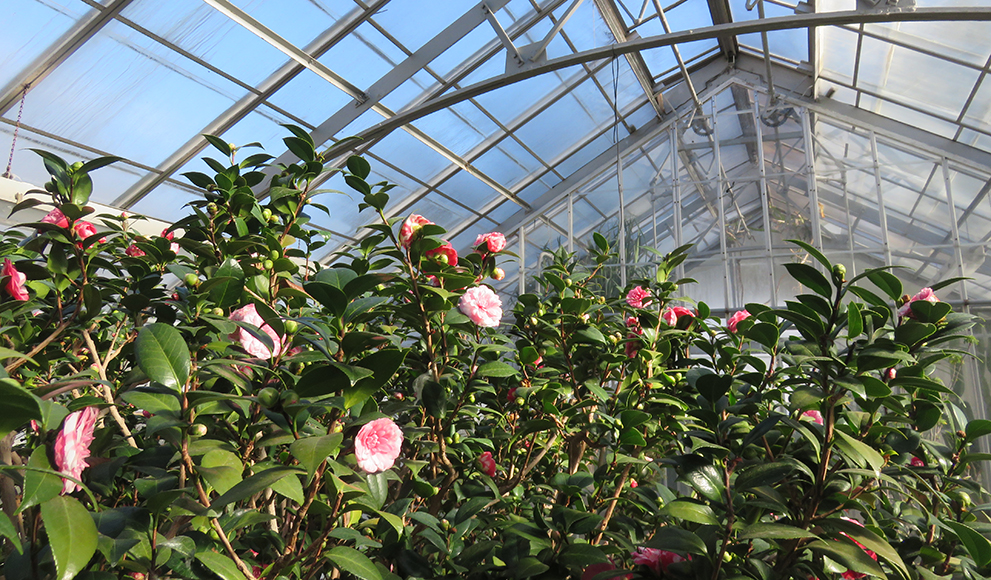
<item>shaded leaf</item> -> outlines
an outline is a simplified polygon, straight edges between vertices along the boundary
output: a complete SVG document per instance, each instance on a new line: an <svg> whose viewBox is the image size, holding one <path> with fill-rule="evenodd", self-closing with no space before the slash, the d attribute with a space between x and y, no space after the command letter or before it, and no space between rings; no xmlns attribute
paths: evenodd
<svg viewBox="0 0 991 580"><path fill-rule="evenodd" d="M89 513L77 499L67 496L58 496L41 504L41 513L56 565L57 577L61 580L71 580L87 565L97 548L97 529Z"/></svg>

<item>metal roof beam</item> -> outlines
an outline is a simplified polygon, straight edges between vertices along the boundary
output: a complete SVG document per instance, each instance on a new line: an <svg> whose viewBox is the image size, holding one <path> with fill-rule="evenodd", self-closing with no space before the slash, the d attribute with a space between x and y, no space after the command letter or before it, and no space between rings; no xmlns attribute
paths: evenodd
<svg viewBox="0 0 991 580"><path fill-rule="evenodd" d="M358 136L366 140L375 138L422 117L498 88L540 75L595 60L614 57L644 50L700 40L717 38L721 35L730 34L734 35L857 23L951 21L991 21L991 7L932 7L918 8L913 11L893 11L863 12L855 10L791 15L717 25L645 38L588 50L554 59L521 71L497 76L433 99L362 131ZM354 147L347 145L340 149L332 148L328 153L335 156Z"/></svg>
<svg viewBox="0 0 991 580"><path fill-rule="evenodd" d="M132 2L132 0L112 0L104 7L88 17L82 19L59 39L45 52L0 90L0 114L6 113L21 97L24 92L29 91L46 77L86 42L94 36L111 21L122 10Z"/></svg>
<svg viewBox="0 0 991 580"><path fill-rule="evenodd" d="M156 172L143 177L115 200L113 205L126 208L136 203L206 147L207 143L202 134L220 135L249 114L280 89L301 73L305 69L304 65L290 60L265 80L259 84L257 92L253 92L243 97L177 150L158 166ZM304 50L315 58L321 56L346 37L373 14L387 4L391 0L376 0L366 9L357 8L343 17L332 27L313 40Z"/></svg>

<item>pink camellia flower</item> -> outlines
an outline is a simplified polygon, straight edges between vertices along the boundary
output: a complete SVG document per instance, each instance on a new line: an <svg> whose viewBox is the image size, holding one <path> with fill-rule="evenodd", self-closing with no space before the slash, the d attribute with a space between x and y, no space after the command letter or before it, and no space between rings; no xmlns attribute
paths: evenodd
<svg viewBox="0 0 991 580"><path fill-rule="evenodd" d="M162 231L162 236L171 241L174 237L174 232L170 231L167 228ZM180 247L178 243L172 242L170 245L170 249L173 253L177 253L180 251Z"/></svg>
<svg viewBox="0 0 991 580"><path fill-rule="evenodd" d="M270 358L280 354L284 346L285 338L281 336L270 326L263 319L258 313L255 305L251 303L231 313L228 319L238 322L244 322L255 326L270 337L274 345L274 349L270 350L268 346L241 327L229 336L230 339L240 343L243 349L254 357L263 358Z"/></svg>
<svg viewBox="0 0 991 580"><path fill-rule="evenodd" d="M916 301L922 300L932 303L936 303L940 301L935 295L932 289L928 287L921 289L919 293L912 297L901 306L898 311L898 316L901 317L907 316L912 317L911 304Z"/></svg>
<svg viewBox="0 0 991 580"><path fill-rule="evenodd" d="M750 317L752 315L745 309L738 311L731 316L727 323L727 329L732 333L736 333L738 324L742 321Z"/></svg>
<svg viewBox="0 0 991 580"><path fill-rule="evenodd" d="M146 255L146 253L135 245L134 242L127 247L125 251L125 255L132 257L141 257Z"/></svg>
<svg viewBox="0 0 991 580"><path fill-rule="evenodd" d="M692 311L687 308L678 306L665 309L662 314L662 318L668 325L673 327L677 325L679 319L685 316L693 317Z"/></svg>
<svg viewBox="0 0 991 580"><path fill-rule="evenodd" d="M924 460L918 457L913 456L910 461L910 465L914 467L925 467L925 463Z"/></svg>
<svg viewBox="0 0 991 580"><path fill-rule="evenodd" d="M608 562L598 563L590 565L585 569L580 580L594 580L597 575L618 569L611 560ZM619 574L609 577L612 580L629 580L633 578L633 574Z"/></svg>
<svg viewBox="0 0 991 580"><path fill-rule="evenodd" d="M26 275L18 271L9 258L5 258L0 276L8 277L5 288L10 296L14 299L20 301L25 301L29 299L29 295L25 288Z"/></svg>
<svg viewBox="0 0 991 580"><path fill-rule="evenodd" d="M400 428L389 418L379 418L363 425L355 438L355 453L358 465L362 469L368 473L376 473L391 468L400 454L403 441L403 434Z"/></svg>
<svg viewBox="0 0 991 580"><path fill-rule="evenodd" d="M866 577L868 575L850 570L848 570L840 575L845 580L855 580ZM873 560L877 561L877 554L868 549L859 542L843 532L840 533L849 539L866 552ZM858 525L859 526L863 527L863 524L856 520L846 517L841 517L841 519Z"/></svg>
<svg viewBox="0 0 991 580"><path fill-rule="evenodd" d="M478 462L483 472L490 477L495 477L497 467L490 451L486 451L481 454L478 459Z"/></svg>
<svg viewBox="0 0 991 580"><path fill-rule="evenodd" d="M636 286L628 292L626 299L627 304L634 308L642 308L650 304L650 290L642 288L641 286Z"/></svg>
<svg viewBox="0 0 991 580"><path fill-rule="evenodd" d="M467 290L460 300L458 306L459 310L470 318L472 322L483 327L498 327L503 313L501 300L493 290L486 286L477 286Z"/></svg>
<svg viewBox="0 0 991 580"><path fill-rule="evenodd" d="M69 223L67 218L59 208L55 208L40 220L41 222L55 225L62 228L69 228Z"/></svg>
<svg viewBox="0 0 991 580"><path fill-rule="evenodd" d="M639 484L638 483L635 479L631 479L630 482L630 487L635 489L636 488L637 488Z"/></svg>
<svg viewBox="0 0 991 580"><path fill-rule="evenodd" d="M478 247L484 244L486 245L488 252L494 253L502 251L506 246L506 238L502 233L496 232L491 232L484 234L480 234L477 238L474 245L478 252Z"/></svg>
<svg viewBox="0 0 991 580"><path fill-rule="evenodd" d="M500 281L504 279L506 275L505 271L501 268L495 267L491 275L492 278L497 281Z"/></svg>
<svg viewBox="0 0 991 580"><path fill-rule="evenodd" d="M64 422L62 431L57 435L55 444L54 457L57 469L63 473L76 479L80 479L83 470L87 467L86 460L90 455L89 447L94 439L94 430L99 411L96 407L87 407L68 415ZM63 478L63 495L82 488L70 480Z"/></svg>
<svg viewBox="0 0 991 580"><path fill-rule="evenodd" d="M824 421L820 411L816 410L808 410L803 413L801 417L808 417L815 423L819 425L823 425Z"/></svg>
<svg viewBox="0 0 991 580"><path fill-rule="evenodd" d="M887 370L885 374L885 378L888 380L892 380L896 378L897 378L897 373L896 369L892 367Z"/></svg>
<svg viewBox="0 0 991 580"><path fill-rule="evenodd" d="M72 229L73 233L78 237L83 240L98 233L95 227L92 223L83 220L79 220L73 224ZM103 237L98 240L99 243L105 243L106 239L107 238Z"/></svg>
<svg viewBox="0 0 991 580"><path fill-rule="evenodd" d="M449 265L454 266L458 265L458 256L456 251L450 243L445 241L443 245L425 252L425 256L438 262Z"/></svg>
<svg viewBox="0 0 991 580"><path fill-rule="evenodd" d="M641 342L637 338L637 334L628 334L627 339L637 339L635 340L629 340L625 344L625 353L628 358L633 358L637 356Z"/></svg>
<svg viewBox="0 0 991 580"><path fill-rule="evenodd" d="M513 387L509 389L507 396L507 400L510 402L515 402L516 398L516 395L517 387Z"/></svg>
<svg viewBox="0 0 991 580"><path fill-rule="evenodd" d="M641 547L631 554L634 563L638 565L644 565L649 567L657 576L666 571L669 565L678 562L684 561L685 558L675 553L658 549Z"/></svg>
<svg viewBox="0 0 991 580"><path fill-rule="evenodd" d="M401 246L408 249L413 240L424 225L429 225L433 223L422 216L415 214L411 214L404 222L400 228L399 239Z"/></svg>

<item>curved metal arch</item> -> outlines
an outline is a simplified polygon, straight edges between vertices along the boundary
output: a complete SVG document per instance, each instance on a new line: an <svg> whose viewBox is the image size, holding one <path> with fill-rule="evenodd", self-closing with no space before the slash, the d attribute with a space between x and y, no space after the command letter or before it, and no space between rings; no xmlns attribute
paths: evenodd
<svg viewBox="0 0 991 580"><path fill-rule="evenodd" d="M917 9L913 11L888 11L864 12L856 10L824 13L800 14L724 24L655 36L588 50L555 59L515 72L497 76L436 98L373 126L358 134L359 140L353 143L368 142L427 115L505 86L558 70L605 58L614 58L634 52L723 36L848 24L902 22L970 21L991 21L991 7L935 7ZM354 145L329 147L324 156L330 158L337 157L352 149Z"/></svg>

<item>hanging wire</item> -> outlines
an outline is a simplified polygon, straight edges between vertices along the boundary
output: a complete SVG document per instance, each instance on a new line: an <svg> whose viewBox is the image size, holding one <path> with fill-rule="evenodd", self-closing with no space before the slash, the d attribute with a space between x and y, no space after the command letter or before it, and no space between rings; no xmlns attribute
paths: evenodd
<svg viewBox="0 0 991 580"><path fill-rule="evenodd" d="M14 155L23 112L26 95L29 89L30 85L25 85L22 91L18 114L16 119L8 161L5 172L2 175L3 178L12 179L14 175L11 173L13 157Z"/></svg>

